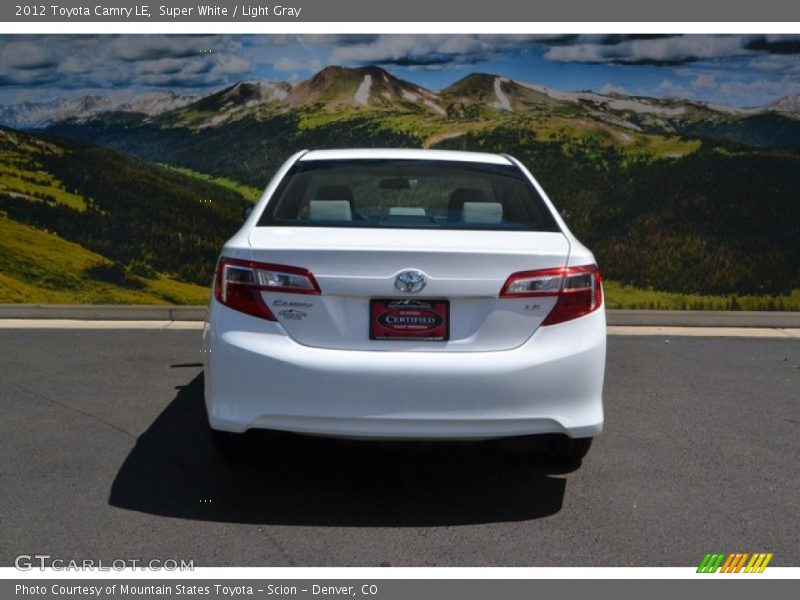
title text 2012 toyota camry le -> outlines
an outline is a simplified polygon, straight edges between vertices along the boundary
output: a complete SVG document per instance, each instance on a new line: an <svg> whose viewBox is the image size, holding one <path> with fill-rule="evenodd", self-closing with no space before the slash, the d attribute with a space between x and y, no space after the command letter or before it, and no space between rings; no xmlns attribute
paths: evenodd
<svg viewBox="0 0 800 600"><path fill-rule="evenodd" d="M602 393L606 345L606 327L600 274L593 255L573 236L531 173L511 156L454 151L371 149L304 151L293 155L279 170L239 231L225 244L218 262L205 332L205 400L213 441L222 454L241 454L247 430L262 429L347 438L413 440L475 440L503 438L536 439L537 434L549 434L547 447L558 461L582 459L603 424Z"/></svg>

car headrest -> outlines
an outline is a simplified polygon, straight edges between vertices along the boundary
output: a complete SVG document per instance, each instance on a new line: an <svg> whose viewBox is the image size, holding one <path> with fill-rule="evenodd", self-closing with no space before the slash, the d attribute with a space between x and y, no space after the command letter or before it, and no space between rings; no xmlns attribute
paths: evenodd
<svg viewBox="0 0 800 600"><path fill-rule="evenodd" d="M448 220L462 220L462 211L466 202L477 203L488 201L486 195L482 190L474 188L458 188L451 195L448 204Z"/></svg>
<svg viewBox="0 0 800 600"><path fill-rule="evenodd" d="M425 208L421 207L404 207L394 206L389 208L389 216L425 216L426 212Z"/></svg>
<svg viewBox="0 0 800 600"><path fill-rule="evenodd" d="M352 217L351 200L311 200L309 206L309 217L313 220L340 221L351 221Z"/></svg>
<svg viewBox="0 0 800 600"><path fill-rule="evenodd" d="M488 224L501 222L503 215L503 208L501 203L497 202L487 202L464 202L462 210L462 221L466 223L484 223Z"/></svg>

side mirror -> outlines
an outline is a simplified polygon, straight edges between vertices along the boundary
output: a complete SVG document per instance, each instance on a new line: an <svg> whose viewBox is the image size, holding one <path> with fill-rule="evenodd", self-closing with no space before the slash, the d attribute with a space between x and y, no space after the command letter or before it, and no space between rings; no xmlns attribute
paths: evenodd
<svg viewBox="0 0 800 600"><path fill-rule="evenodd" d="M248 205L243 209L242 213L245 220L249 217L253 210L254 206L252 205Z"/></svg>

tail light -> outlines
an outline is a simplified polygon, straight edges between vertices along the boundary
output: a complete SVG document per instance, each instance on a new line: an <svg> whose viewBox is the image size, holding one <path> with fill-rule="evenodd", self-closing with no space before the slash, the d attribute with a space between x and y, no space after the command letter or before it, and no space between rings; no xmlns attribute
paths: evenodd
<svg viewBox="0 0 800 600"><path fill-rule="evenodd" d="M556 304L541 325L551 325L567 321L590 313L602 306L602 282L600 272L596 265L581 266L520 272L512 274L505 283L500 294L500 298L536 297L557 296Z"/></svg>
<svg viewBox="0 0 800 600"><path fill-rule="evenodd" d="M215 279L214 293L217 300L226 306L245 313L272 321L278 321L261 297L261 292L276 292L320 295L320 289L312 274L305 269L296 267L229 258L221 258L218 264Z"/></svg>

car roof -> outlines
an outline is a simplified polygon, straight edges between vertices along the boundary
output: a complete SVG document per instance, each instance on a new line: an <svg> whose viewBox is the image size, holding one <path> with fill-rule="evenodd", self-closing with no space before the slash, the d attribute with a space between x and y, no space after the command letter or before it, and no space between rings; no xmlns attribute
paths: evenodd
<svg viewBox="0 0 800 600"><path fill-rule="evenodd" d="M299 161L306 161L375 159L379 160L394 159L417 160L450 161L476 162L490 164L502 164L507 165L512 164L508 158L498 154L458 151L418 149L365 148L363 149L347 149L313 150L306 153L300 157Z"/></svg>

